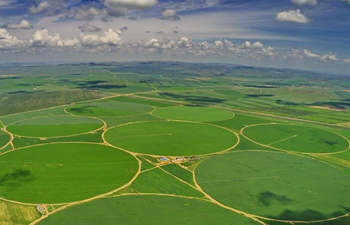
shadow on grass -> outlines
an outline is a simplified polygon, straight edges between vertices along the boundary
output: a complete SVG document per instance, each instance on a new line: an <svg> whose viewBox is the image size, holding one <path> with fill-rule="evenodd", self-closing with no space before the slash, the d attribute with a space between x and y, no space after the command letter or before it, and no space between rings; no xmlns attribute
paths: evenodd
<svg viewBox="0 0 350 225"><path fill-rule="evenodd" d="M9 190L7 191L12 191L17 188L24 184L32 181L35 180L35 179L29 170L23 169L17 169L12 172L6 173L2 176L0 178L0 186L3 186L7 188Z"/></svg>
<svg viewBox="0 0 350 225"><path fill-rule="evenodd" d="M93 113L93 111L89 109L91 108L95 108L98 106L87 105L89 106L84 106L77 108L73 108L69 109L70 112L75 113Z"/></svg>
<svg viewBox="0 0 350 225"><path fill-rule="evenodd" d="M276 100L276 103L279 104L289 106L300 106L304 104L301 103L293 102L281 100Z"/></svg>
<svg viewBox="0 0 350 225"><path fill-rule="evenodd" d="M29 94L36 93L40 93L45 92L43 90L33 91L25 91L22 90L18 91L8 92L6 93L11 95L12 94Z"/></svg>
<svg viewBox="0 0 350 225"><path fill-rule="evenodd" d="M10 80L21 79L21 77L0 77L0 80Z"/></svg>
<svg viewBox="0 0 350 225"><path fill-rule="evenodd" d="M71 83L77 85L78 88L85 89L96 89L115 89L128 87L125 85L121 85L103 84L107 82L108 81L101 80L97 80L85 81L82 83L78 81L71 81L67 79L61 79L60 82L63 83Z"/></svg>
<svg viewBox="0 0 350 225"><path fill-rule="evenodd" d="M270 206L273 202L277 202L284 205L288 204L292 202L292 200L288 198L284 195L279 196L271 192L267 191L260 193L258 197L260 201L265 205L263 206Z"/></svg>
<svg viewBox="0 0 350 225"><path fill-rule="evenodd" d="M273 94L246 94L246 97L256 98L263 97L272 97L276 95Z"/></svg>
<svg viewBox="0 0 350 225"><path fill-rule="evenodd" d="M181 94L177 94L166 92L162 93L159 93L160 96L165 97L169 97L177 99L181 99L192 103L203 104L208 104L221 103L225 101L224 99L208 97L206 96L198 96Z"/></svg>

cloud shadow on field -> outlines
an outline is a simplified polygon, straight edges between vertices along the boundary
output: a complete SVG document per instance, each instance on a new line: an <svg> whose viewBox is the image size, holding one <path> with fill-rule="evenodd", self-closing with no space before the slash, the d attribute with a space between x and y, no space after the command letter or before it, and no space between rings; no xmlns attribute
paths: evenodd
<svg viewBox="0 0 350 225"><path fill-rule="evenodd" d="M330 140L322 139L321 140L328 145L332 146L338 144L339 144L339 142Z"/></svg>
<svg viewBox="0 0 350 225"><path fill-rule="evenodd" d="M103 84L104 83L108 82L106 81L100 80L97 80L93 81L86 81L83 83L77 84L79 88L88 89L111 89L124 88L127 86L125 85L119 85Z"/></svg>
<svg viewBox="0 0 350 225"><path fill-rule="evenodd" d="M192 103L202 104L206 104L221 103L225 101L224 99L208 97L206 96L200 96L188 95L171 93L167 92L162 92L164 93L159 93L160 96L165 97L169 97L177 99L180 99L191 102Z"/></svg>
<svg viewBox="0 0 350 225"><path fill-rule="evenodd" d="M95 108L98 106L87 105L89 106L83 106L76 108L72 108L71 107L70 112L77 113L93 113L93 111L89 109L91 108Z"/></svg>
<svg viewBox="0 0 350 225"><path fill-rule="evenodd" d="M276 95L273 94L246 94L246 97L256 98L263 97L272 97Z"/></svg>
<svg viewBox="0 0 350 225"><path fill-rule="evenodd" d="M283 212L276 216L267 215L265 216L274 219L284 220L299 221L308 221L325 220L330 219L336 217L343 216L348 213L350 212L350 208L348 207L343 206L339 206L339 210L327 213L322 212L311 209L306 209L302 211L295 211L288 209L284 209ZM324 225L331 225L331 223L324 223ZM339 224L335 222L334 224Z"/></svg>
<svg viewBox="0 0 350 225"><path fill-rule="evenodd" d="M35 180L35 179L29 170L23 169L17 169L12 172L6 173L0 177L0 186L3 186L8 188L8 191L12 191L17 188L24 184L32 181Z"/></svg>
<svg viewBox="0 0 350 225"><path fill-rule="evenodd" d="M280 105L293 106L301 106L305 104L301 103L300 103L288 101L282 100L276 100L275 102Z"/></svg>
<svg viewBox="0 0 350 225"><path fill-rule="evenodd" d="M0 77L0 80L10 80L21 79L21 77ZM1 76L1 75L0 74L0 76Z"/></svg>
<svg viewBox="0 0 350 225"><path fill-rule="evenodd" d="M108 81L102 80L93 80L81 82L79 81L72 81L68 79L61 79L60 82L63 83L68 83L73 84L77 86L77 88L86 89L114 89L125 88L128 86L124 85L106 84Z"/></svg>
<svg viewBox="0 0 350 225"><path fill-rule="evenodd" d="M281 214L276 217L270 217L272 218L284 220L293 220L297 221L298 220L305 221L309 221L318 220L327 219L326 215L318 211L310 209L307 209L303 211L294 211L287 209L285 209Z"/></svg>
<svg viewBox="0 0 350 225"><path fill-rule="evenodd" d="M45 92L43 90L33 91L26 91L21 90L17 91L8 92L6 93L12 95L15 94L29 94L36 93L40 93Z"/></svg>
<svg viewBox="0 0 350 225"><path fill-rule="evenodd" d="M280 196L268 191L266 191L261 193L260 193L258 197L260 201L261 201L264 206L269 206L275 202L279 203L280 204L286 205L292 202L293 201L284 195L280 195Z"/></svg>

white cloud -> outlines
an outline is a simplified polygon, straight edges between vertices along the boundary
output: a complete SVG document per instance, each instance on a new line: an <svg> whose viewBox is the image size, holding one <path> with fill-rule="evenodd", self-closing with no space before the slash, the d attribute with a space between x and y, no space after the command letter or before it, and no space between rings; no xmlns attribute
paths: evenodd
<svg viewBox="0 0 350 225"><path fill-rule="evenodd" d="M246 47L247 48L251 47L251 43L249 41L245 41L242 45L242 47Z"/></svg>
<svg viewBox="0 0 350 225"><path fill-rule="evenodd" d="M309 51L305 49L303 51L303 56L306 58L313 59L317 59L323 62L333 62L338 61L338 57L337 59L336 54L330 53L322 55L316 54Z"/></svg>
<svg viewBox="0 0 350 225"><path fill-rule="evenodd" d="M220 40L216 40L218 41L214 41L215 46L220 49L222 49L224 47L224 43Z"/></svg>
<svg viewBox="0 0 350 225"><path fill-rule="evenodd" d="M285 11L277 13L276 17L275 19L280 22L287 22L304 23L308 23L309 21L309 19L301 13L299 9L295 10L293 10Z"/></svg>
<svg viewBox="0 0 350 225"><path fill-rule="evenodd" d="M77 39L70 40L70 39L65 40L61 39L60 35L58 34L54 34L53 36L49 35L47 28L42 30L37 30L33 36L33 40L32 38L29 42L30 46L35 47L71 47L79 44Z"/></svg>
<svg viewBox="0 0 350 225"><path fill-rule="evenodd" d="M176 10L170 9L166 9L168 10L163 11L161 19L166 20L174 21L181 20L179 16L177 14Z"/></svg>
<svg viewBox="0 0 350 225"><path fill-rule="evenodd" d="M317 54L312 53L309 51L305 49L304 48L303 53L306 58L318 58L321 57Z"/></svg>
<svg viewBox="0 0 350 225"><path fill-rule="evenodd" d="M23 47L25 46L25 42L21 40L19 40L15 37L11 36L6 29L0 29L0 49L9 49L19 47Z"/></svg>
<svg viewBox="0 0 350 225"><path fill-rule="evenodd" d="M32 5L29 9L29 12L32 14L37 14L42 12L46 10L50 7L50 3L47 1L42 1L36 6Z"/></svg>
<svg viewBox="0 0 350 225"><path fill-rule="evenodd" d="M256 42L252 44L252 48L261 49L265 46L263 44L259 42Z"/></svg>
<svg viewBox="0 0 350 225"><path fill-rule="evenodd" d="M87 23L83 24L82 26L78 26L79 29L83 32L96 32L101 31L101 28L97 27L98 26L91 25Z"/></svg>
<svg viewBox="0 0 350 225"><path fill-rule="evenodd" d="M265 48L260 42L256 42L252 45L248 40L239 46L235 46L231 41L226 40L216 40L211 44L205 41L203 42L195 42L186 37L182 37L175 41L167 39L160 39L152 38L144 43L144 47L147 52L178 55L210 56L216 56L234 58L248 58L260 60L260 59L273 57L275 54L275 50L271 47Z"/></svg>
<svg viewBox="0 0 350 225"><path fill-rule="evenodd" d="M154 6L158 3L157 0L103 0L104 4L108 7L124 7L130 9L143 9L148 8Z"/></svg>
<svg viewBox="0 0 350 225"><path fill-rule="evenodd" d="M180 58L193 57L208 57L213 60L222 58L227 61L238 62L243 60L258 62L263 62L267 60L271 62L305 63L317 65L343 65L350 62L350 59L338 58L336 54L332 53L323 54L312 52L306 49L292 49L288 50L279 48L275 49L269 46L265 46L261 41L252 42L248 41L241 43L235 44L231 41L226 39L217 39L213 42L201 41L194 41L187 37L175 38L150 38L145 41L139 38L126 42L122 40L121 36L124 31L129 29L125 27L118 30L114 30L110 29L101 34L86 34L82 33L75 38L74 35L69 35L67 40L67 35L61 34L66 38L62 38L59 34L51 33L46 29L35 31L34 35L27 40L19 40L8 33L6 29L0 29L0 49L3 51L9 51L13 52L25 50L28 54L36 52L70 53L79 54L90 52L97 53L102 55L108 52L119 52L118 54L128 53L140 55L145 54L155 54L151 56L165 58L169 57L175 59L180 56ZM82 31L87 30L97 30L95 26L86 23L80 27ZM72 28L76 28L78 24L73 24Z"/></svg>
<svg viewBox="0 0 350 225"><path fill-rule="evenodd" d="M301 51L296 49L292 49L288 52L284 53L283 59L295 59L302 60L307 59L311 60L315 62L319 62L320 61L324 63L328 63L335 62L339 61L339 60L336 55L337 54L331 53L325 54L321 55L321 54L312 53L311 51L304 49Z"/></svg>
<svg viewBox="0 0 350 225"><path fill-rule="evenodd" d="M320 56L320 60L323 62L333 62L338 61L338 57L337 59L336 54L330 53Z"/></svg>
<svg viewBox="0 0 350 225"><path fill-rule="evenodd" d="M33 27L30 22L24 19L22 20L21 20L19 24L16 24L14 23L6 25L6 28L9 29L29 29Z"/></svg>
<svg viewBox="0 0 350 225"><path fill-rule="evenodd" d="M122 32L121 30L115 31L111 29L110 29L106 32L105 32L103 36L95 35L87 35L81 34L79 38L80 42L82 46L86 46L95 47L103 45L116 46L122 44L122 40L120 36L120 35Z"/></svg>
<svg viewBox="0 0 350 225"><path fill-rule="evenodd" d="M309 5L317 5L317 0L292 0L292 3L298 6Z"/></svg>
<svg viewBox="0 0 350 225"><path fill-rule="evenodd" d="M37 30L33 36L33 39L30 40L30 45L34 47L56 46L59 40L60 40L60 36L57 34L53 35L55 36L50 36L47 29L42 29L44 30Z"/></svg>

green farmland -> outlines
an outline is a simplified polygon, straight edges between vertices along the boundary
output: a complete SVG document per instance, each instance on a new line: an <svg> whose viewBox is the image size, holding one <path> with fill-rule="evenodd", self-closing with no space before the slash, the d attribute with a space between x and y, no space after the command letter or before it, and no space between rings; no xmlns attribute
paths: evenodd
<svg viewBox="0 0 350 225"><path fill-rule="evenodd" d="M93 197L97 195L109 192L122 186L131 180L138 170L138 165L136 160L130 155L126 153L107 146L90 144L74 143L68 144L54 144L42 145L20 149L15 151L9 152L0 157L1 167L0 177L2 178L1 192L4 198L29 203L58 203L71 202Z"/></svg>
<svg viewBox="0 0 350 225"><path fill-rule="evenodd" d="M348 76L331 76L300 71L239 67L232 65L196 64L165 62L134 63L64 64L57 66L37 66L1 67L0 74L11 74L17 78L2 77L0 88L0 225L102 224L146 224L299 225L346 225L350 223L350 110Z"/></svg>
<svg viewBox="0 0 350 225"><path fill-rule="evenodd" d="M210 153L223 151L231 149L238 141L237 137L234 133L220 127L205 124L173 121L159 121L155 122L143 122L123 125L115 127L107 131L105 135L106 141L116 146L133 152L144 153L155 155L182 156L209 154Z"/></svg>
<svg viewBox="0 0 350 225"><path fill-rule="evenodd" d="M330 132L325 130L319 129L313 127L309 127L293 125L277 124L267 124L261 125L252 126L244 128L242 133L247 137L263 145L269 146L275 148L287 150L292 151L296 151L314 153L327 153L343 151L349 149L349 143L347 139L335 133Z"/></svg>
<svg viewBox="0 0 350 225"><path fill-rule="evenodd" d="M103 121L97 119L85 117L71 116L51 116L49 117L42 117L25 120L13 123L7 126L7 130L12 133L19 136L44 137L48 137L69 136L84 133L95 131L99 129L104 125Z"/></svg>

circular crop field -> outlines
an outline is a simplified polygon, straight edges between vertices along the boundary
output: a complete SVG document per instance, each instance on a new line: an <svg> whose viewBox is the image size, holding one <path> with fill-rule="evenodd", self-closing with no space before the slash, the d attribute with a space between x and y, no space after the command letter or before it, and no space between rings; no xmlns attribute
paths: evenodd
<svg viewBox="0 0 350 225"><path fill-rule="evenodd" d="M40 117L21 121L13 123L7 126L7 130L12 133L20 136L37 137L54 137L74 135L88 132L96 130L102 127L105 124L101 120L89 117L75 116L49 116L45 117Z"/></svg>
<svg viewBox="0 0 350 225"><path fill-rule="evenodd" d="M22 202L35 203L56 203L71 202L85 199L111 191L118 188L130 181L135 175L138 169L138 163L136 159L128 153L106 146L95 144L88 144L74 143L66 144L62 143L60 144L51 144L25 148L7 153L0 156L0 193L3 198Z"/></svg>
<svg viewBox="0 0 350 225"><path fill-rule="evenodd" d="M92 116L126 116L140 114L148 113L152 111L153 107L149 105L136 103L121 102L113 101L108 101L104 102L94 102L82 104L78 104L67 108L66 110L70 113L77 115Z"/></svg>
<svg viewBox="0 0 350 225"><path fill-rule="evenodd" d="M151 114L157 117L168 119L179 120L186 120L191 121L206 122L226 120L231 118L235 115L233 113L228 111L214 108L206 107L199 107L181 106L178 106L174 107L158 108Z"/></svg>
<svg viewBox="0 0 350 225"><path fill-rule="evenodd" d="M220 207L206 201L176 197L143 195L138 196L125 196L110 198L100 199L73 207L54 214L40 222L39 225L54 224L98 224L149 225L160 224L175 225L184 224L199 225L214 224L227 225L231 224L248 225L260 224L260 223L233 212Z"/></svg>
<svg viewBox="0 0 350 225"><path fill-rule="evenodd" d="M178 156L199 155L212 153L222 151L231 148L237 143L238 139L236 135L228 130L215 126L211 125L187 122L163 121L159 121L155 122L142 122L118 126L108 130L104 136L106 141L115 146L134 152L157 155Z"/></svg>
<svg viewBox="0 0 350 225"><path fill-rule="evenodd" d="M334 133L324 130L316 128L296 125L276 124L266 124L262 125L257 125L248 127L243 130L243 134L250 139L259 143L263 145L267 145L273 147L285 150L300 152L315 153L323 153L336 152L348 149L349 147L349 142L344 138Z"/></svg>
<svg viewBox="0 0 350 225"><path fill-rule="evenodd" d="M350 211L350 201L349 183L350 175L331 166L314 159L295 155L277 152L251 151L244 152L234 152L223 155L214 156L201 163L196 169L196 181L202 188L206 192L215 199L224 204L231 207L248 213L270 218L281 220L287 220L310 221L327 219L346 214Z"/></svg>
<svg viewBox="0 0 350 225"><path fill-rule="evenodd" d="M0 130L0 149L3 147L10 141L11 137L6 133Z"/></svg>

